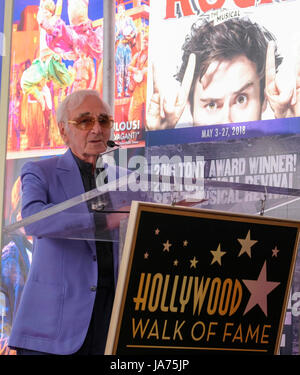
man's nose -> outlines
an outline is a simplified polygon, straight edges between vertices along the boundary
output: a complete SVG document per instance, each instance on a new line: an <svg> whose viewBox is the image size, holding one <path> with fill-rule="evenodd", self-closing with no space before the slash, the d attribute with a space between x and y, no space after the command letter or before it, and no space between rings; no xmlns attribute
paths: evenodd
<svg viewBox="0 0 300 375"><path fill-rule="evenodd" d="M98 134L103 132L103 129L98 120L97 118L94 123L94 125L92 129L90 130L94 133Z"/></svg>
<svg viewBox="0 0 300 375"><path fill-rule="evenodd" d="M230 103L224 103L221 113L221 119L222 123L231 123L233 122L232 115L232 109Z"/></svg>

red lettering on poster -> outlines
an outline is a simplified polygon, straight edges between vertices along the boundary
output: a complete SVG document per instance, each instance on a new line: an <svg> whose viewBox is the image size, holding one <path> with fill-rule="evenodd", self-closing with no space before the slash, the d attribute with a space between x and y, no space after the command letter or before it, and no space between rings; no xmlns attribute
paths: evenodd
<svg viewBox="0 0 300 375"><path fill-rule="evenodd" d="M183 16L188 16L196 14L194 13L190 4L189 0L167 0L166 5L166 15L165 19L172 18L176 18L175 11L175 3L180 3L183 14Z"/></svg>
<svg viewBox="0 0 300 375"><path fill-rule="evenodd" d="M207 1L209 0L198 0L199 5L200 7L203 12L206 12L212 9L220 9L224 4L225 0L216 0L215 3L212 4Z"/></svg>
<svg viewBox="0 0 300 375"><path fill-rule="evenodd" d="M172 18L176 18L176 4L180 4L182 15L183 17L193 15L197 14L196 13L191 6L190 0L166 0L166 14L165 19ZM214 9L214 10L222 8L226 0L215 0L213 4L212 1L206 0L198 0L199 8L205 13L210 10ZM252 6L270 3L274 3L274 0L261 0L257 5L255 0L233 0L237 7L243 8L254 7Z"/></svg>
<svg viewBox="0 0 300 375"><path fill-rule="evenodd" d="M255 6L255 0L234 0L235 4L241 8L245 8L253 6ZM261 4L269 3L271 3L274 1L272 0L260 0L259 6Z"/></svg>
<svg viewBox="0 0 300 375"><path fill-rule="evenodd" d="M261 4L267 3L271 3L274 1L272 0L261 0L260 3Z"/></svg>
<svg viewBox="0 0 300 375"><path fill-rule="evenodd" d="M255 5L255 0L234 0L235 4L239 7L241 8L245 8L250 7Z"/></svg>

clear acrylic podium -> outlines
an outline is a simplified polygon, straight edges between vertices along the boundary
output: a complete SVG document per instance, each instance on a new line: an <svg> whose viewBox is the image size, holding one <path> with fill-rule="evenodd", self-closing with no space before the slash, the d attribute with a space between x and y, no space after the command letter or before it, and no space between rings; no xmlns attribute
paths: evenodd
<svg viewBox="0 0 300 375"><path fill-rule="evenodd" d="M299 217L300 190L267 186L236 183L205 179L199 180L197 184L193 181L186 181L184 186L168 177L156 178L152 185L151 176L141 177L132 172L116 181L112 181L100 187L48 208L31 216L3 228L4 235L23 234L39 236L92 241L111 241L119 244L119 259L121 260L125 240L129 214L132 201L136 201L156 203L162 203L167 205L192 207L201 210L210 210L257 216L265 216L298 221ZM299 271L296 264L293 278L299 278ZM299 333L299 326L291 328Z"/></svg>
<svg viewBox="0 0 300 375"><path fill-rule="evenodd" d="M293 189L278 187L219 181L208 179L202 179L196 184L188 181L183 187L168 177L165 181L160 182L159 188L151 182L136 182L137 175L133 172L116 180L56 205L52 205L42 211L4 227L2 232L6 235L25 230L28 235L35 235L49 237L75 239L79 240L106 241L118 242L123 240L117 233L119 229L123 236L126 232L126 217L130 211L131 201L139 201L192 207L202 209L207 209L244 214L267 216L285 219L300 220L299 210L300 206L300 189ZM121 228L117 224L120 220ZM60 227L56 223L61 223Z"/></svg>

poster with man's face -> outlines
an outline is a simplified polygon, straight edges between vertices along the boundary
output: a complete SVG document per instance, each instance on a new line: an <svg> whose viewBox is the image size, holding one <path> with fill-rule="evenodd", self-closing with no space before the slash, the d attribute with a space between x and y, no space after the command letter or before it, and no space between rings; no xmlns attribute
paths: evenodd
<svg viewBox="0 0 300 375"><path fill-rule="evenodd" d="M299 116L299 81L300 71L299 67L300 53L298 36L300 31L297 17L300 7L299 1L241 1L237 0L178 2L167 0L153 3L151 7L149 57L152 69L149 73L147 103L147 130L171 129L194 126L200 127L236 123L255 122L263 120L282 119ZM264 121L258 125L264 127Z"/></svg>

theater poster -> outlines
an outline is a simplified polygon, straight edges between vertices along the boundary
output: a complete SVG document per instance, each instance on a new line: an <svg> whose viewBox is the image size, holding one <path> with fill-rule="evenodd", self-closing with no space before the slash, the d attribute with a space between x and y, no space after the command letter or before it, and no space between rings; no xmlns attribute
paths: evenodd
<svg viewBox="0 0 300 375"><path fill-rule="evenodd" d="M299 92L300 60L298 15L300 8L300 2L295 0L280 1L270 0L261 1L249 0L183 1L164 0L151 3L150 12L149 59L151 66L148 73L147 118L147 128L151 130L174 129L186 127L233 123L241 125L245 122L278 118L299 117ZM223 137L244 135L248 126L225 130ZM220 135L218 128L209 128L205 137ZM259 125L264 128L264 121Z"/></svg>
<svg viewBox="0 0 300 375"><path fill-rule="evenodd" d="M10 98L7 151L8 158L33 156L48 154L50 150L55 153L61 152L65 147L60 136L55 119L55 111L58 105L68 94L79 89L95 89L102 93L103 74L103 2L99 0L15 0L14 5L11 59ZM116 76L116 88L114 136L116 141L127 146L143 146L143 133L145 112L144 108L147 76L148 36L149 1L118 1L116 8L116 47L115 54Z"/></svg>

